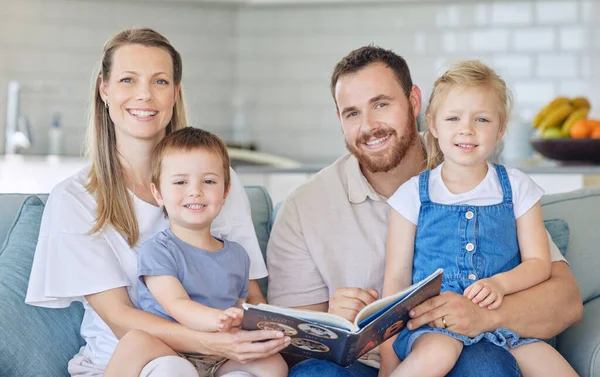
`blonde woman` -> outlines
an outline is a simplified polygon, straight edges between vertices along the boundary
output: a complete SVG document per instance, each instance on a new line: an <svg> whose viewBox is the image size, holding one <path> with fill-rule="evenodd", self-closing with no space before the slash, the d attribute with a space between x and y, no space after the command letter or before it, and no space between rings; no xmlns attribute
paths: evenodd
<svg viewBox="0 0 600 377"><path fill-rule="evenodd" d="M167 134L187 126L181 83L182 75L182 62L179 54L166 38L150 29L128 29L114 36L105 44L101 68L94 90L91 112L89 147L90 166L56 186L50 194L43 217L26 299L27 304L55 308L67 307L72 301L81 301L86 308L80 332L86 343L68 364L71 376L101 376L120 338L131 330L141 330L153 335L176 351L221 356L241 362L267 357L284 349L287 340L282 332L270 331L197 332L181 325L137 309L137 265L138 249L141 243L156 233L168 227L168 223L150 191L151 173L150 155L155 145ZM255 280L267 274L251 221L248 200L236 174L231 170L231 190L227 201L211 228L212 235L240 243L250 255L250 280L248 302L265 301ZM140 376L197 376L196 370L188 361L176 356L159 357L147 364Z"/></svg>

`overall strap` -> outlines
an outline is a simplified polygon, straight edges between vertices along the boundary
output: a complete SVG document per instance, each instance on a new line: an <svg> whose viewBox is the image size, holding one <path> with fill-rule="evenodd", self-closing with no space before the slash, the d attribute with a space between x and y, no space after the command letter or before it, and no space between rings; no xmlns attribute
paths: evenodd
<svg viewBox="0 0 600 377"><path fill-rule="evenodd" d="M504 166L499 164L494 164L503 192L503 202L508 203L512 203L512 190L509 178L506 170Z"/></svg>
<svg viewBox="0 0 600 377"><path fill-rule="evenodd" d="M426 170L419 175L419 196L421 204L430 203L429 192L429 180L430 170Z"/></svg>

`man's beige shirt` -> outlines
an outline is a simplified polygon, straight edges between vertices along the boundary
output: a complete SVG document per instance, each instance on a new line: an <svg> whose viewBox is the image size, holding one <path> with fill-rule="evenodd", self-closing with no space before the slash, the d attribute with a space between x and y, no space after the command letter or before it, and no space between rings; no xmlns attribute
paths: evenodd
<svg viewBox="0 0 600 377"><path fill-rule="evenodd" d="M375 288L381 293L383 284L386 240L390 207L385 198L376 193L362 173L355 157L347 154L318 173L289 196L279 211L268 243L267 258L269 277L268 300L271 304L288 307L309 305L327 302L337 289L346 287ZM551 241L552 261L564 260L557 247Z"/></svg>
<svg viewBox="0 0 600 377"><path fill-rule="evenodd" d="M338 288L357 287L364 289L375 288L381 295L383 284L386 240L390 207L384 198L375 191L361 172L357 159L352 154L347 154L319 172L289 196L279 210L267 247L267 262L269 275L268 300L270 304L286 307L292 307L316 304L327 302ZM550 247L553 261L565 260L551 240Z"/></svg>

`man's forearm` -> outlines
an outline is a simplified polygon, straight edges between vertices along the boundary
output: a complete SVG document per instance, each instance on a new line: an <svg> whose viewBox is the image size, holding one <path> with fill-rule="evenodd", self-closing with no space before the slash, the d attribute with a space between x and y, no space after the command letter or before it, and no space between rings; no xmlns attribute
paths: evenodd
<svg viewBox="0 0 600 377"><path fill-rule="evenodd" d="M257 305L261 303L265 303L266 304L267 302L261 290L259 285L258 280L251 280L249 281L248 290L248 296L246 300L249 304Z"/></svg>
<svg viewBox="0 0 600 377"><path fill-rule="evenodd" d="M523 337L532 337L545 339L556 335L581 320L583 309L581 297L577 283L567 264L563 262L553 262L551 268L551 274L550 279L538 285L523 291L505 297L501 306L497 309L488 311L490 330L501 327L511 329Z"/></svg>

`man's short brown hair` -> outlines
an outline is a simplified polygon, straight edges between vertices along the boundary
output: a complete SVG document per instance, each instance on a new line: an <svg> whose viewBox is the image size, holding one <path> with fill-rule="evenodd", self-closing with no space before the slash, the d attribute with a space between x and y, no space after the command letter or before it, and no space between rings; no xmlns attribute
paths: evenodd
<svg viewBox="0 0 600 377"><path fill-rule="evenodd" d="M374 45L364 46L352 51L335 66L331 79L330 87L332 95L337 107L337 102L335 98L335 88L338 81L341 76L348 74L356 73L371 63L380 62L385 64L394 71L398 81L408 99L413 85L409 69L405 59L391 51Z"/></svg>
<svg viewBox="0 0 600 377"><path fill-rule="evenodd" d="M191 152L197 150L208 150L220 156L222 161L224 178L225 190L226 192L230 184L230 161L226 145L221 138L210 132L201 129L190 127L186 127L165 136L154 149L151 157L152 177L152 183L160 190L160 179L162 163L164 157L170 154L178 152Z"/></svg>

